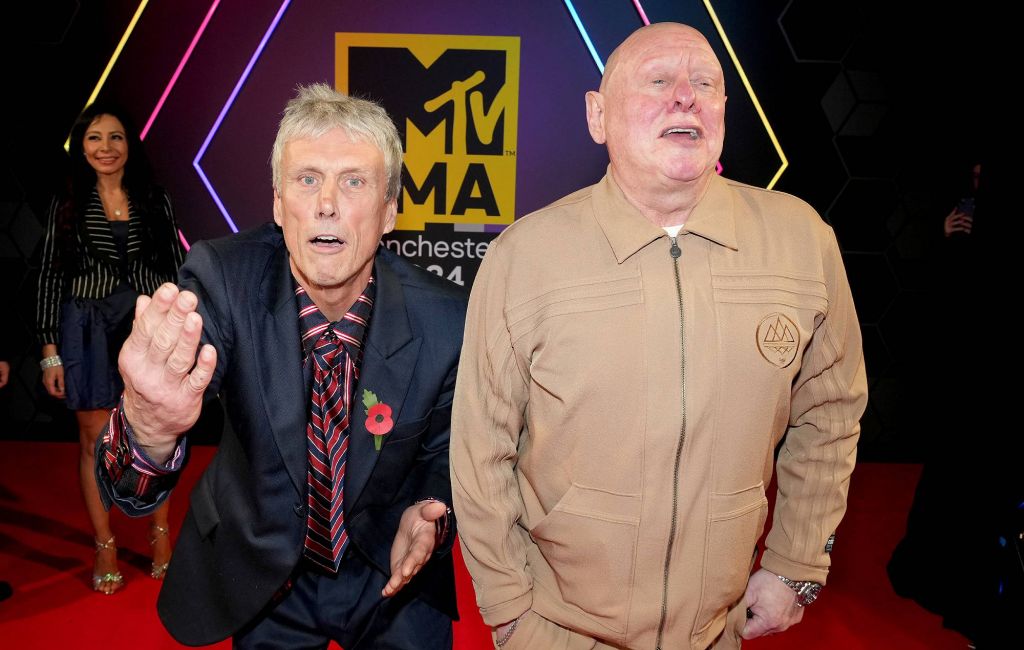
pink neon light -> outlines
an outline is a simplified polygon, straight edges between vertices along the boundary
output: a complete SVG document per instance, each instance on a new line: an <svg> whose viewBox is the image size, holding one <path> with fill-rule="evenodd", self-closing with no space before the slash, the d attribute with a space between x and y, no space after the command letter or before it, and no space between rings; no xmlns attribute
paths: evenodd
<svg viewBox="0 0 1024 650"><path fill-rule="evenodd" d="M716 174L721 175L723 171L723 167L720 161L716 163Z"/></svg>
<svg viewBox="0 0 1024 650"><path fill-rule="evenodd" d="M190 244L186 239L182 231L178 228L178 235L181 242L187 253L190 249Z"/></svg>
<svg viewBox="0 0 1024 650"><path fill-rule="evenodd" d="M650 25L650 22L639 0L632 0L644 25Z"/></svg>
<svg viewBox="0 0 1024 650"><path fill-rule="evenodd" d="M219 4L220 0L214 0L207 12L205 17L187 49L155 107L152 113L140 134L140 140L145 138L147 134L175 84L178 79L180 74L190 57L192 53Z"/></svg>

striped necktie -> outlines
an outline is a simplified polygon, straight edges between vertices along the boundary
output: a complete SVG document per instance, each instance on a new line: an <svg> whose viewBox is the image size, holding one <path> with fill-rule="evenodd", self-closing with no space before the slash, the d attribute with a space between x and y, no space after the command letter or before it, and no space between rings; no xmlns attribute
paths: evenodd
<svg viewBox="0 0 1024 650"><path fill-rule="evenodd" d="M339 321L330 324L307 296L300 296L300 319L304 326L310 324L303 336L304 343L315 340L307 361L312 365L311 407L307 430L308 486L307 531L303 551L307 558L328 572L336 573L349 540L344 523L343 502L349 431L351 399L358 376L363 339L373 303L374 285L373 278L350 309Z"/></svg>

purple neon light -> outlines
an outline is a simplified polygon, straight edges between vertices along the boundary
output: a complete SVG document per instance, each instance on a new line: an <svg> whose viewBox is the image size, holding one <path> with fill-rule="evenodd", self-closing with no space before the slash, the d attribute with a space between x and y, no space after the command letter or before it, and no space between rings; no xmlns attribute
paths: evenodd
<svg viewBox="0 0 1024 650"><path fill-rule="evenodd" d="M144 140L152 125L179 77L181 72L188 61L193 51L205 30L221 0L214 0L207 12L205 17L193 38L177 67L140 134L140 140Z"/></svg>
<svg viewBox="0 0 1024 650"><path fill-rule="evenodd" d="M641 19L645 25L650 25L650 21L647 16L639 0L633 0L633 3Z"/></svg>
<svg viewBox="0 0 1024 650"><path fill-rule="evenodd" d="M284 0L273 20L248 63L202 145L193 162L193 166L219 209L232 232L238 232L238 229L220 198L200 165L200 161L205 153L244 84L291 1L292 0Z"/></svg>

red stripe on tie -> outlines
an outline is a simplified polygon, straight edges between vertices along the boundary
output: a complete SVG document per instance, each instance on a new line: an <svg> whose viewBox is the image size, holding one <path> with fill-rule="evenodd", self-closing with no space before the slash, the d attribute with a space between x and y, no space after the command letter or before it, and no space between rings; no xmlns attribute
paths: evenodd
<svg viewBox="0 0 1024 650"><path fill-rule="evenodd" d="M344 522L344 481L346 468L353 392L359 376L359 361L375 293L374 278L370 279L368 286L341 320L330 324L301 287L296 289L304 352L313 376L310 399L311 407L307 429L308 489L307 531L304 554L312 561L335 573L349 540Z"/></svg>

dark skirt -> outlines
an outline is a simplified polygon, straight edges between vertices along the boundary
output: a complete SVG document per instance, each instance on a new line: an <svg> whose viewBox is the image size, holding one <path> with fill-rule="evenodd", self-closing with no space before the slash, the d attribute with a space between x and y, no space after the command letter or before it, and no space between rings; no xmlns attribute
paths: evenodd
<svg viewBox="0 0 1024 650"><path fill-rule="evenodd" d="M63 304L61 314L61 339L60 354L63 361L67 407L73 410L108 409L116 406L124 387L117 365L117 358L121 347L130 332L137 293L129 287L100 300L73 298Z"/></svg>

